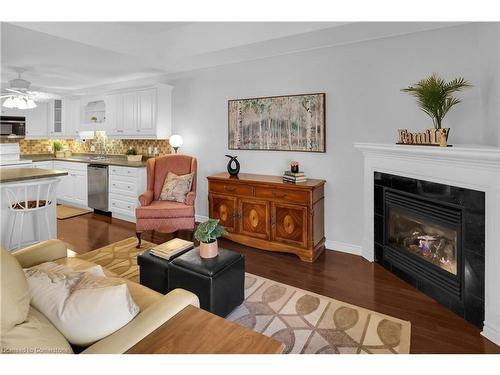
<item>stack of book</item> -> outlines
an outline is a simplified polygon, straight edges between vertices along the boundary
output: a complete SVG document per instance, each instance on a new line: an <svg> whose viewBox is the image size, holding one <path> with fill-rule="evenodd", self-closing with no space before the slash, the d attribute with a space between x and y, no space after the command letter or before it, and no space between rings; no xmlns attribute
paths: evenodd
<svg viewBox="0 0 500 375"><path fill-rule="evenodd" d="M295 173L290 171L285 171L283 177L283 181L286 182L296 183L305 182L307 181L307 177L305 176L304 172L299 172Z"/></svg>
<svg viewBox="0 0 500 375"><path fill-rule="evenodd" d="M194 247L193 242L180 239L181 238L176 238L164 243L156 246L150 250L150 253L155 256L161 258L168 260L174 256L186 250Z"/></svg>

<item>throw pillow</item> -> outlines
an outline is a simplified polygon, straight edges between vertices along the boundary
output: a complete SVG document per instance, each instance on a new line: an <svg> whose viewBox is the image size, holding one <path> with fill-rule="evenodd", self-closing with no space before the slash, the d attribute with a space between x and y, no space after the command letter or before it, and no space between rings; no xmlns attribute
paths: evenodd
<svg viewBox="0 0 500 375"><path fill-rule="evenodd" d="M85 272L76 272L68 268L53 262L48 262L24 270L27 280L31 295L31 305L45 315L50 321L65 337L72 344L82 346L88 346L118 330L132 320L139 313L139 308L132 299L125 281L117 278L103 277L102 267L95 267Z"/></svg>
<svg viewBox="0 0 500 375"><path fill-rule="evenodd" d="M183 203L185 202L186 196L190 191L192 185L193 173L188 174L179 176L171 172L169 172L166 177L164 183L160 196L160 200L174 201Z"/></svg>

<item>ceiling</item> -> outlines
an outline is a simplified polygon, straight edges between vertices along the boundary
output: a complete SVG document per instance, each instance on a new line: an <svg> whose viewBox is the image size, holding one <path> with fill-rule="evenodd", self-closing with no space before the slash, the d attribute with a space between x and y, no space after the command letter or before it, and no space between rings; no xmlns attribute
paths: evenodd
<svg viewBox="0 0 500 375"><path fill-rule="evenodd" d="M263 58L330 46L453 26L458 23L397 23L297 22L75 22L24 22L8 23L2 22L1 27L1 79L3 83L15 77L17 68L27 69L22 78L32 81L32 90L52 92L61 94L83 92L89 88L137 79L152 79L177 73L232 63Z"/></svg>

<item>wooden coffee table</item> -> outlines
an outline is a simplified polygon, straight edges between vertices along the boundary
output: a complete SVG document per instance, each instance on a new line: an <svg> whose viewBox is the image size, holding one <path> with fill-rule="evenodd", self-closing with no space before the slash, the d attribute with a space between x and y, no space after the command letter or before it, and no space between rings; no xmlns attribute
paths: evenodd
<svg viewBox="0 0 500 375"><path fill-rule="evenodd" d="M127 354L277 354L282 353L285 347L283 343L203 310L190 305L182 310L167 322L154 331L127 351Z"/></svg>

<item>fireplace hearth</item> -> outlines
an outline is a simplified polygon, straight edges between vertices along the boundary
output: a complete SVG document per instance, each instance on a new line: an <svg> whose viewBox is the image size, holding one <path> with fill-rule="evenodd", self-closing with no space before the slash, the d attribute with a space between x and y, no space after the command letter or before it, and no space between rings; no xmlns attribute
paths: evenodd
<svg viewBox="0 0 500 375"><path fill-rule="evenodd" d="M483 192L377 172L373 175L375 193L374 200L375 260L389 270L475 325L481 328L484 318L484 281L485 201Z"/></svg>

